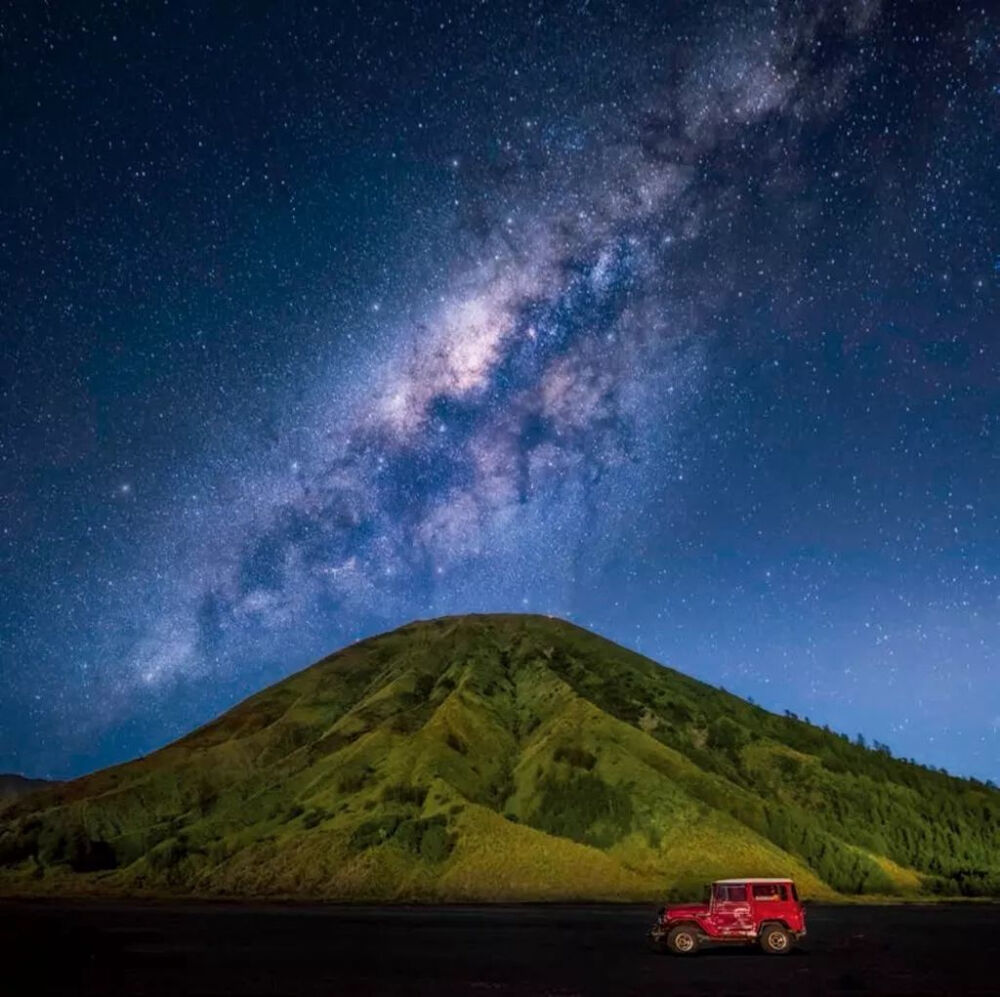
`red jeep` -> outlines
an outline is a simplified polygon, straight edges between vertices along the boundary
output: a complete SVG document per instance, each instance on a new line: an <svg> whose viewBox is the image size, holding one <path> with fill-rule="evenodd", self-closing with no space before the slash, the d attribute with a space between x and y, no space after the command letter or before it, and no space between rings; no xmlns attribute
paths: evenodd
<svg viewBox="0 0 1000 997"><path fill-rule="evenodd" d="M661 908L650 932L650 942L658 951L665 947L675 954L694 954L703 943L760 944L764 952L771 954L787 954L796 942L806 934L805 914L793 881L789 879L746 878L719 880L712 884L709 903L680 905Z"/></svg>

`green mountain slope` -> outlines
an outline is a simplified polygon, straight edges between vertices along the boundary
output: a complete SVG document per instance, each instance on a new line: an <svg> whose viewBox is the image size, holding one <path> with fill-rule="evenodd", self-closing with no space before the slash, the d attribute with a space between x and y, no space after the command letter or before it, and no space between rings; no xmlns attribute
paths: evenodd
<svg viewBox="0 0 1000 997"><path fill-rule="evenodd" d="M150 756L0 805L0 891L121 892L315 896L348 899L457 899L656 898L686 893L715 876L793 874L805 894L1000 893L1000 792L871 751L789 716L779 717L557 619L513 615L459 617L416 623L350 647L241 703L213 722Z"/></svg>

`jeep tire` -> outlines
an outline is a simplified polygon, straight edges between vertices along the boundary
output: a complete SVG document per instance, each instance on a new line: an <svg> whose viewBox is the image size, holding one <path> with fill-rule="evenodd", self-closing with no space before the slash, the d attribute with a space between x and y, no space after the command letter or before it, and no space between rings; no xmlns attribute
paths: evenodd
<svg viewBox="0 0 1000 997"><path fill-rule="evenodd" d="M671 930L667 936L667 947L673 954L682 955L693 955L699 949L699 937L697 929L691 925L679 925Z"/></svg>
<svg viewBox="0 0 1000 997"><path fill-rule="evenodd" d="M765 927L760 935L760 945L765 953L773 955L784 955L790 953L792 946L792 938L786 929L779 925L772 924Z"/></svg>

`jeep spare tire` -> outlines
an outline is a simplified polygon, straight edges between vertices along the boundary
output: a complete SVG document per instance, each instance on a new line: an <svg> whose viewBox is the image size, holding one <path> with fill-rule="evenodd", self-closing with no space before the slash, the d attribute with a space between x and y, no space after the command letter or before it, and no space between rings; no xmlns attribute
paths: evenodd
<svg viewBox="0 0 1000 997"><path fill-rule="evenodd" d="M698 951L699 944L698 931L693 925L681 925L672 929L667 936L667 946L672 953L680 955L691 955Z"/></svg>
<svg viewBox="0 0 1000 997"><path fill-rule="evenodd" d="M777 955L788 954L792 947L790 934L780 925L769 925L760 934L760 944L765 953Z"/></svg>

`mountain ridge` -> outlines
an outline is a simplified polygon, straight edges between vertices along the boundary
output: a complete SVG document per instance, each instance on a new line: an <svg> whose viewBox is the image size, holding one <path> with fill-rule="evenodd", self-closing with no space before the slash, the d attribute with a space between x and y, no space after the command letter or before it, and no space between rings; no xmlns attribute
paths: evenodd
<svg viewBox="0 0 1000 997"><path fill-rule="evenodd" d="M52 784L51 780L29 777L16 773L0 773L0 804L4 801L19 797Z"/></svg>
<svg viewBox="0 0 1000 997"><path fill-rule="evenodd" d="M0 809L0 890L67 891L255 896L280 895L379 900L649 899L688 892L715 875L794 874L806 896L1000 893L1000 794L986 785L956 779L862 747L790 716L781 717L619 646L566 621L534 615L490 614L417 621L349 646L265 689L176 741L142 758L46 789Z"/></svg>

